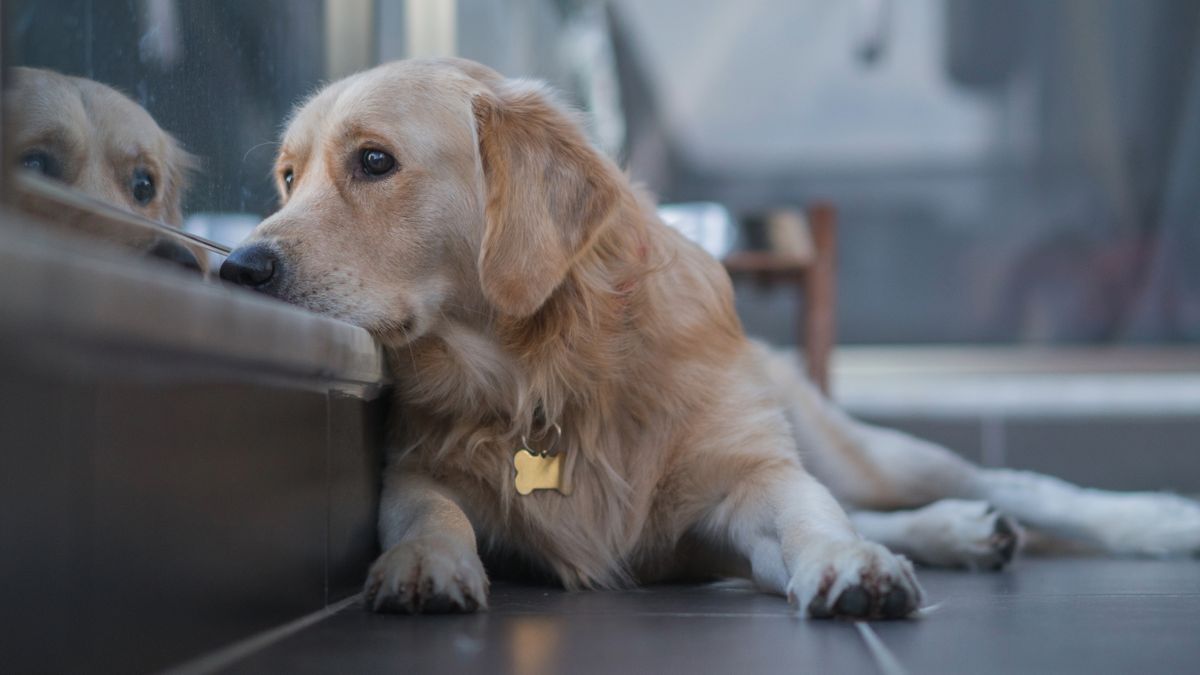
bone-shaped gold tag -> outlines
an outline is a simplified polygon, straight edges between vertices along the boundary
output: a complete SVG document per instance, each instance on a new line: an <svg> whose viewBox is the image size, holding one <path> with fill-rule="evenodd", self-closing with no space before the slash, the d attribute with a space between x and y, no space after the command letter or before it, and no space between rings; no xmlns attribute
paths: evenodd
<svg viewBox="0 0 1200 675"><path fill-rule="evenodd" d="M565 495L569 495L569 490L564 484L563 477L564 453L552 455L535 454L525 447L516 451L513 462L516 470L515 485L518 494L523 496L531 494L534 490L545 489L551 489L556 490Z"/></svg>

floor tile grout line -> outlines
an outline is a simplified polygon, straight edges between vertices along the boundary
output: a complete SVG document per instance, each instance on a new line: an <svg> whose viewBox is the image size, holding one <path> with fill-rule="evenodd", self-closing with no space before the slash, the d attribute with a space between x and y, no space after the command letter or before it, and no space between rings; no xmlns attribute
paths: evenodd
<svg viewBox="0 0 1200 675"><path fill-rule="evenodd" d="M710 618L736 618L753 619L792 620L796 618L796 613L734 612L723 611L703 612L638 611L624 612L615 610L607 611L593 611L549 612L545 609L512 610L508 609L499 609L493 604L490 611L492 616L516 616L520 617L537 616L548 616L573 615L593 617L627 617L650 618L697 618L701 619Z"/></svg>
<svg viewBox="0 0 1200 675"><path fill-rule="evenodd" d="M328 389L325 393L325 437L324 468L325 482L324 537L323 601L327 605L329 604L331 583L330 584L331 566L330 561L332 550L333 473L333 407L331 394Z"/></svg>
<svg viewBox="0 0 1200 675"><path fill-rule="evenodd" d="M362 594L358 593L319 610L282 625L256 634L250 637L218 649L205 655L179 665L161 671L160 675L203 675L221 670L269 646L333 615L359 602Z"/></svg>
<svg viewBox="0 0 1200 675"><path fill-rule="evenodd" d="M879 669L882 675L909 675L907 671L895 656L884 644L867 622L857 621L855 626L866 645L868 650Z"/></svg>

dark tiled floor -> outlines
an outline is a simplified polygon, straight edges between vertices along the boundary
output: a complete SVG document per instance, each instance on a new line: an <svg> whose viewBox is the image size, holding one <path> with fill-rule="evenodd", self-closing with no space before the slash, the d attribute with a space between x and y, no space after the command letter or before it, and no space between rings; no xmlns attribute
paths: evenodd
<svg viewBox="0 0 1200 675"><path fill-rule="evenodd" d="M661 587L625 592L568 593L538 588L499 586L494 589L491 612L477 616L453 617L374 616L354 606L235 662L234 673L342 673L427 672L540 674L545 673L890 673L1197 672L1200 664L1200 561L1134 561L1079 559L1025 559L1003 574L982 574L924 571L921 578L935 608L920 620L870 624L883 647L872 652L859 628L848 622L800 621L781 599L729 587Z"/></svg>

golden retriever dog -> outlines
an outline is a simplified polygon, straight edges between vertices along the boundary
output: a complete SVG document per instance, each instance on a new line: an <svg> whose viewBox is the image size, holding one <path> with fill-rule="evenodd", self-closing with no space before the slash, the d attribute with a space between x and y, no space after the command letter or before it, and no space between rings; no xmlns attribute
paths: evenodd
<svg viewBox="0 0 1200 675"><path fill-rule="evenodd" d="M480 556L528 566L569 588L610 588L663 580L742 575L815 617L899 618L916 611L923 597L909 561L881 544L933 564L995 568L1010 559L1021 537L1017 524L987 504L1060 533L1091 538L1122 552L1192 551L1200 545L1200 509L1180 497L1091 493L1043 476L981 469L930 443L854 422L821 397L789 359L745 338L734 310L731 283L720 264L660 221L650 200L588 142L575 119L542 87L463 60L393 62L329 85L296 111L284 135L276 166L282 205L224 262L221 277L366 328L388 349L396 381L397 429L385 474L379 524L383 552L369 572L364 599L379 611L470 611L487 606L488 579ZM846 513L841 504L857 509L916 511Z"/></svg>
<svg viewBox="0 0 1200 675"><path fill-rule="evenodd" d="M146 110L113 88L86 78L66 76L50 70L20 67L9 69L4 98L5 152L8 164L63 183L92 198L176 227L182 223L182 200L187 174L195 164L194 159L168 134L162 130ZM118 229L94 223L88 225L89 233L123 246L199 270L202 258L182 244L147 230L128 228ZM20 202L24 209L55 219L37 200L27 196Z"/></svg>

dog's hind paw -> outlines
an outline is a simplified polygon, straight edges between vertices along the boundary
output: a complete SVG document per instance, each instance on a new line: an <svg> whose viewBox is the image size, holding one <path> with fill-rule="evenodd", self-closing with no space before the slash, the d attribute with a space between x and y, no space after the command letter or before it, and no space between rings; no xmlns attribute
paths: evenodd
<svg viewBox="0 0 1200 675"><path fill-rule="evenodd" d="M796 605L813 618L841 617L862 619L901 618L911 615L920 605L923 594L908 560L875 543L860 540L819 545L807 551L794 573L787 590L789 602Z"/></svg>
<svg viewBox="0 0 1200 675"><path fill-rule="evenodd" d="M487 607L488 580L478 555L466 545L448 539L438 538L421 538L402 542L382 554L371 567L364 590L364 606L376 612L437 613L456 613L473 612Z"/></svg>
<svg viewBox="0 0 1200 675"><path fill-rule="evenodd" d="M913 513L913 520L905 550L918 563L936 566L998 571L1013 560L1024 540L1023 532L1015 520L999 512L987 502L947 499L936 502Z"/></svg>

